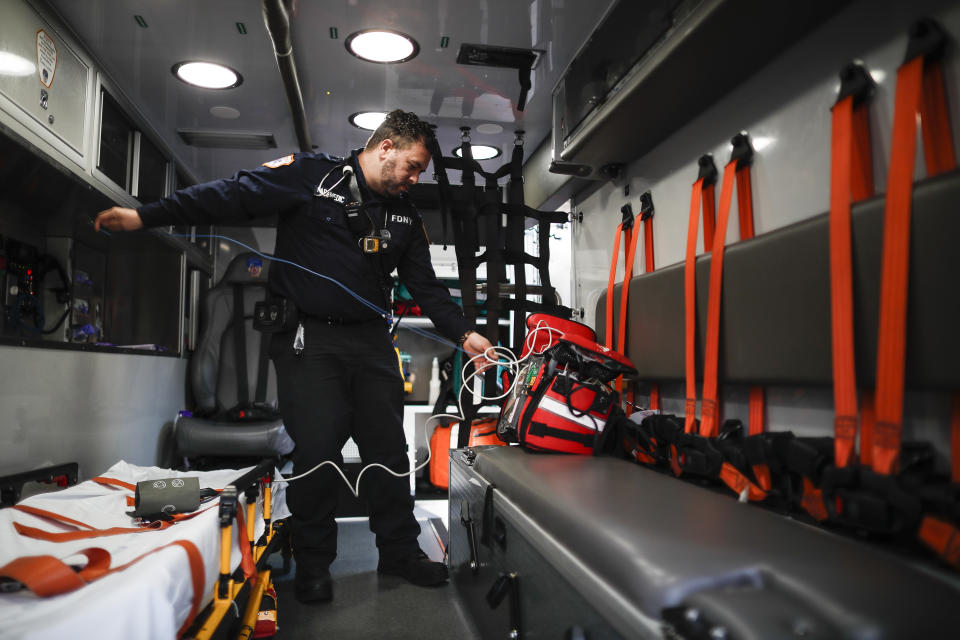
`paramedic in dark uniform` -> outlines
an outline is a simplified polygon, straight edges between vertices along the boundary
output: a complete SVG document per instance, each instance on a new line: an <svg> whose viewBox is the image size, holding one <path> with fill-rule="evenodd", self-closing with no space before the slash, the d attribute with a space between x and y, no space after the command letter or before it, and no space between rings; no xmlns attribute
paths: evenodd
<svg viewBox="0 0 960 640"><path fill-rule="evenodd" d="M431 162L426 142L432 130L412 113L394 110L363 147L345 160L320 154L296 153L222 180L185 188L162 200L133 209L114 207L98 214L94 226L114 231L173 224L224 224L279 214L275 255L332 278L381 309L389 307L390 274L395 270L439 331L473 355L491 348L490 342L472 328L433 271L423 222L405 194ZM286 428L297 445L293 454L294 474L304 473L324 459L342 463L341 450L350 435L356 440L364 464L379 463L399 473L410 471L403 425L403 381L384 315L367 307L332 282L280 261L273 264L269 276L270 294L286 298L298 308L299 326L273 334L269 353L277 369L279 408ZM287 501L292 513L290 526L297 569L294 592L300 601L327 601L333 597L329 566L336 556L336 503L340 479L329 465L287 486ZM376 467L363 474L359 494L366 500L379 554L378 572L400 576L422 587L447 581L445 565L429 561L416 542L420 529L414 515L408 477L397 478Z"/></svg>

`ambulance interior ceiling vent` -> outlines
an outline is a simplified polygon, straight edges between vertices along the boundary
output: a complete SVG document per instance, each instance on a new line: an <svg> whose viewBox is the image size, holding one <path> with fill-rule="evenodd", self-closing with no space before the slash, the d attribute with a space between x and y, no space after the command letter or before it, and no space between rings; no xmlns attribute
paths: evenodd
<svg viewBox="0 0 960 640"><path fill-rule="evenodd" d="M524 111L528 93L532 87L531 72L536 66L543 51L535 49L530 49L510 47L463 43L460 48L456 60L457 64L508 68L517 69L519 82L521 90L516 106L518 111Z"/></svg>
<svg viewBox="0 0 960 640"><path fill-rule="evenodd" d="M253 150L277 148L277 144L273 134L264 132L223 131L187 129L178 129L177 133L186 144L197 147L241 149Z"/></svg>

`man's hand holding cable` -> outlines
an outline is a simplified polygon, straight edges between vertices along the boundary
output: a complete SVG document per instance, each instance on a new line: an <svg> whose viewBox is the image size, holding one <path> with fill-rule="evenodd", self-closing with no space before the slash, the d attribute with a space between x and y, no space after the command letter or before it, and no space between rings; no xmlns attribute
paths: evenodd
<svg viewBox="0 0 960 640"><path fill-rule="evenodd" d="M100 231L101 227L112 231L131 231L143 228L143 223L136 209L114 206L97 214L94 224L95 231Z"/></svg>
<svg viewBox="0 0 960 640"><path fill-rule="evenodd" d="M492 345L486 337L475 331L470 331L465 335L461 345L465 352L472 357L485 353L490 349L492 349ZM481 371L491 364L487 359L481 357L474 360L474 366L476 370ZM493 358L497 357L491 351L488 355Z"/></svg>

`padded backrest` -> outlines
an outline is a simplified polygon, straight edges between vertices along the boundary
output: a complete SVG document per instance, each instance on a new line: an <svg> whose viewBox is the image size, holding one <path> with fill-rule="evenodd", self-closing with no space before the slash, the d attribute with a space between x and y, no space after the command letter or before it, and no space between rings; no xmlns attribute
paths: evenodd
<svg viewBox="0 0 960 640"><path fill-rule="evenodd" d="M829 385L832 381L828 213L748 240L729 245L725 254L720 337L720 377L722 381L757 384ZM955 295L958 266L955 240L960 234L960 217L955 213L960 196L960 172L952 172L917 183L913 197L907 327L906 385L911 389L960 389L960 340L956 340L956 322L960 314L960 296ZM684 379L684 267L682 263L635 277L630 282L627 355L639 371L639 379L656 381ZM883 195L857 204L852 209L853 262L857 381L865 387L873 386L876 363L884 200ZM709 254L699 256L696 266L697 324L697 373L701 376L705 338L710 262ZM596 325L603 333L606 293L596 303ZM622 287L617 285L614 293L616 309Z"/></svg>
<svg viewBox="0 0 960 640"><path fill-rule="evenodd" d="M191 381L196 403L202 410L218 412L236 407L239 401L235 331L242 331L245 344L248 398L253 402L258 377L261 339L269 340L269 335L254 330L252 324L254 303L265 298L270 261L252 253L243 253L233 258L220 281L207 294L201 305L201 324L198 345L191 359ZM268 359L266 403L275 408L277 404L276 377L273 366ZM243 301L243 322L238 328L235 318L235 287L240 287Z"/></svg>

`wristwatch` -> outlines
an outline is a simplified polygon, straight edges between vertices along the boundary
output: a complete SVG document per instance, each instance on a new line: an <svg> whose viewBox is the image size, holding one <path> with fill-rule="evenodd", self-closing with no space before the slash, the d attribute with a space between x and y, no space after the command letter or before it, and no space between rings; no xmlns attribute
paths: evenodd
<svg viewBox="0 0 960 640"><path fill-rule="evenodd" d="M456 343L458 347L462 347L464 343L472 333L477 333L473 330L468 330L458 339Z"/></svg>

